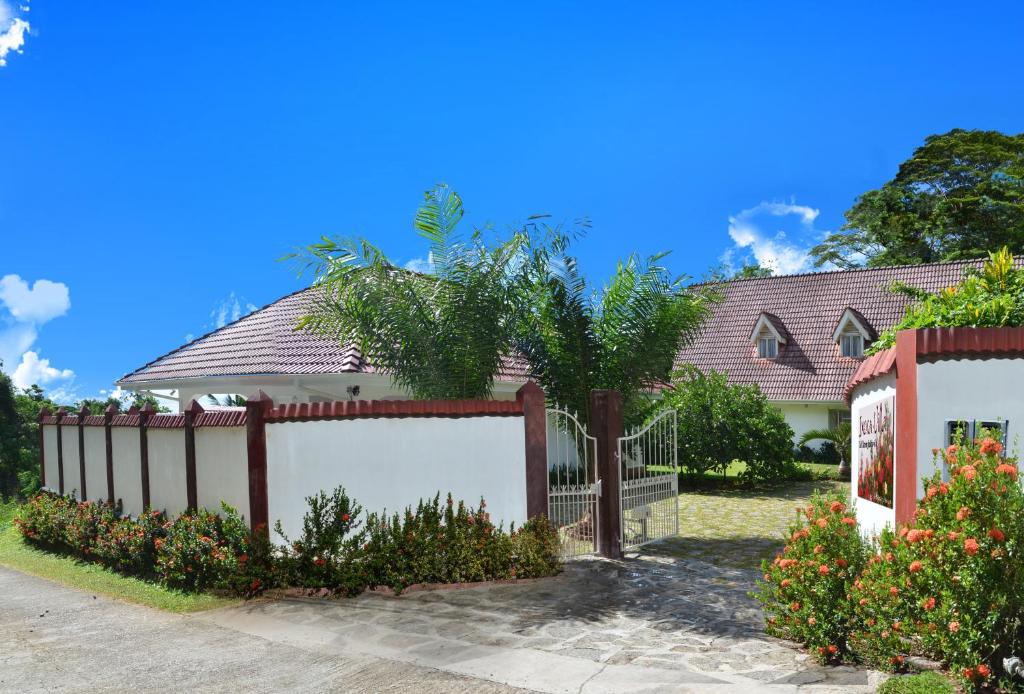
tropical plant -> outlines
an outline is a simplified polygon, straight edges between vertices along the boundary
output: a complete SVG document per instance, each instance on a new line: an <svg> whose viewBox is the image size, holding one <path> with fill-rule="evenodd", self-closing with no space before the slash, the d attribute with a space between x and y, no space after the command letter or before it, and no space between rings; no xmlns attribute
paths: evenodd
<svg viewBox="0 0 1024 694"><path fill-rule="evenodd" d="M904 318L894 326L884 331L867 351L872 353L894 346L897 331L908 329L935 327L1000 327L1024 325L1024 268L1016 267L1014 257L1006 247L991 254L980 269L968 266L959 285L944 289L934 294L902 284L895 284L892 289L916 300L907 308Z"/></svg>
<svg viewBox="0 0 1024 694"><path fill-rule="evenodd" d="M982 257L986 253L1007 245L1014 254L1024 252L1024 134L1010 135L995 131L955 129L947 133L929 136L907 161L901 164L895 177L878 189L863 193L846 213L846 225L810 251L817 265L828 263L844 267L912 264Z"/></svg>
<svg viewBox="0 0 1024 694"><path fill-rule="evenodd" d="M529 310L525 312L517 344L545 391L549 401L578 412L584 421L590 421L589 393L596 389L616 390L622 394L625 423L638 424L649 408L651 390L665 384L670 378L676 355L694 336L696 330L708 314L714 295L686 287L683 277L672 278L661 262L665 252L642 260L634 254L618 264L614 275L599 293L591 290L579 270L577 259L568 253L572 237L556 229L533 227L527 229L531 253L525 272L529 294Z"/></svg>
<svg viewBox="0 0 1024 694"><path fill-rule="evenodd" d="M485 398L491 393L493 379L512 350L520 294L517 268L525 242L521 233L490 248L478 229L465 241L457 230L464 213L462 201L456 192L443 183L424 193L424 203L415 214L414 227L430 244L431 270L425 274L401 268L367 240L327 238L290 257L299 259L303 269L315 272L314 294L297 328L316 332L346 345L354 343L374 366L386 372L417 399Z"/></svg>
<svg viewBox="0 0 1024 694"><path fill-rule="evenodd" d="M813 440L822 440L830 442L834 445L840 456L839 477L843 480L850 475L851 439L852 428L850 422L841 422L835 427L824 429L813 429L804 433L799 440L798 445L804 445Z"/></svg>

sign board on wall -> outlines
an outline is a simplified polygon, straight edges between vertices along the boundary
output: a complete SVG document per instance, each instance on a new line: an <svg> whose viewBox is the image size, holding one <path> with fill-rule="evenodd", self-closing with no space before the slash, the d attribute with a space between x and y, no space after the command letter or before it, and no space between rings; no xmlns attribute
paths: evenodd
<svg viewBox="0 0 1024 694"><path fill-rule="evenodd" d="M858 482L857 489L859 497L889 508L893 508L893 491L895 454L894 439L894 419L895 397L891 396L860 410L858 420Z"/></svg>

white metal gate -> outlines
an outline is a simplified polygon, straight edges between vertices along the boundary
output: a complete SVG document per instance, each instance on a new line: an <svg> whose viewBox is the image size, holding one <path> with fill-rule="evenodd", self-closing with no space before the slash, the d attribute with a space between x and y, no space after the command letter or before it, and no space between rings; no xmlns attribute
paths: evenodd
<svg viewBox="0 0 1024 694"><path fill-rule="evenodd" d="M549 479L548 498L548 518L558 530L563 558L592 554L597 552L598 502L600 483L596 475L597 442L595 437L588 435L576 416L562 409L547 409L547 454Z"/></svg>
<svg viewBox="0 0 1024 694"><path fill-rule="evenodd" d="M662 412L640 429L618 439L618 455L620 475L622 536L622 549L627 550L678 533L679 528L678 505L678 472L676 438L676 410L670 409Z"/></svg>

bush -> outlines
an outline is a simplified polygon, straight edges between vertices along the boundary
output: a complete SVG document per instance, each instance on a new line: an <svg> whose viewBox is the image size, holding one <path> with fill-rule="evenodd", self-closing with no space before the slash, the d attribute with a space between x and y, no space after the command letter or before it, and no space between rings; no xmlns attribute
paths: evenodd
<svg viewBox="0 0 1024 694"><path fill-rule="evenodd" d="M939 473L926 482L926 496L918 503L914 523L882 534L878 549L853 592L861 625L854 639L857 650L871 663L899 670L907 654L920 654L944 661L967 688L992 682L1005 656L1020 653L1024 647L1024 535L1024 499L1015 462L1003 457L1001 444L988 438L975 445L952 446L944 453L952 479L944 483Z"/></svg>
<svg viewBox="0 0 1024 694"><path fill-rule="evenodd" d="M102 563L122 574L149 578L154 576L154 569L156 562L156 541L166 536L166 519L163 513L158 511L150 511L143 514L137 519L118 517L106 522L98 535L95 548L95 556Z"/></svg>
<svg viewBox="0 0 1024 694"><path fill-rule="evenodd" d="M677 448L679 464L689 472L697 474L712 470L723 472L735 460L746 461L748 478L754 480L778 479L785 463L791 459L793 433L780 411L765 398L756 384L729 384L725 374L716 372L703 373L690 365L674 374L672 387L665 391L658 407L669 406L677 411Z"/></svg>
<svg viewBox="0 0 1024 694"><path fill-rule="evenodd" d="M824 441L816 448L812 448L806 444L798 446L794 449L793 455L794 461L805 463L825 464L838 466L841 462L841 456L835 444L830 441Z"/></svg>
<svg viewBox="0 0 1024 694"><path fill-rule="evenodd" d="M232 507L222 503L222 513L218 514L202 509L180 515L173 521L164 525L166 536L155 540L156 558L156 571L161 581L168 586L188 591L198 591L214 588L226 589L229 584L229 577L238 570L239 558L249 552L249 529Z"/></svg>
<svg viewBox="0 0 1024 694"><path fill-rule="evenodd" d="M763 579L755 596L763 603L767 622L767 630L770 634L805 644L814 656L824 662L837 662L849 656L847 640L853 613L847 599L852 583L864 565L865 551L853 514L847 511L845 503L837 494L823 496L815 494L807 508L797 510L798 518L790 527L790 537L782 552L771 561L762 561Z"/></svg>
<svg viewBox="0 0 1024 694"><path fill-rule="evenodd" d="M956 690L950 681L940 674L933 672L926 672L918 674L894 677L881 684L877 690L878 694L955 694Z"/></svg>

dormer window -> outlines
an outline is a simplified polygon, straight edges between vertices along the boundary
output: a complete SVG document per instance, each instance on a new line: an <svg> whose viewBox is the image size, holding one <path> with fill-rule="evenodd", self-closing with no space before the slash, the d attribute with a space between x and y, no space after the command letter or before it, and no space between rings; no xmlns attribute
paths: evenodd
<svg viewBox="0 0 1024 694"><path fill-rule="evenodd" d="M761 313L751 333L751 341L756 347L758 359L776 359L779 355L781 346L787 343L786 332L782 323L776 316L766 313Z"/></svg>
<svg viewBox="0 0 1024 694"><path fill-rule="evenodd" d="M858 359L863 357L866 345L877 337L870 325L860 313L851 308L846 308L842 314L833 334L833 339L838 345L840 357Z"/></svg>

